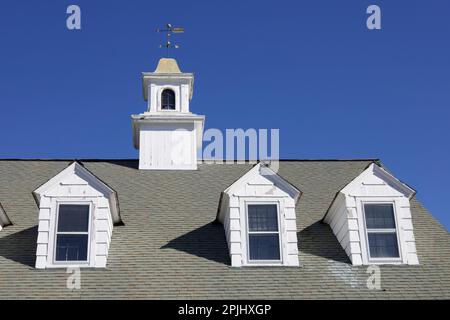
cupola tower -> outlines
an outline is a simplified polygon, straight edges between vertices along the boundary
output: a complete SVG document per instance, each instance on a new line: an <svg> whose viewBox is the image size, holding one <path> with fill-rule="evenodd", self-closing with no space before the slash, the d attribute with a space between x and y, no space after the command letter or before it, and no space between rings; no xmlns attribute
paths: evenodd
<svg viewBox="0 0 450 320"><path fill-rule="evenodd" d="M138 115L132 115L133 139L135 148L139 150L139 169L146 170L196 170L198 156L202 149L202 139L205 116L190 113L190 103L193 94L194 74L181 72L175 59L167 58L161 58L154 72L144 72L142 75L143 95L148 104L147 111Z"/></svg>

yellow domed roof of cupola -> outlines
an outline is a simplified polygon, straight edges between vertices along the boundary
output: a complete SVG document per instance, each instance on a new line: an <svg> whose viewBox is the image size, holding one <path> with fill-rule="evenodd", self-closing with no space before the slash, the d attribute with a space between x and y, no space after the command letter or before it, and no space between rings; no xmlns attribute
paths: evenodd
<svg viewBox="0 0 450 320"><path fill-rule="evenodd" d="M167 74L172 74L181 73L181 72L176 60L172 58L161 58L158 63L157 67L154 73Z"/></svg>

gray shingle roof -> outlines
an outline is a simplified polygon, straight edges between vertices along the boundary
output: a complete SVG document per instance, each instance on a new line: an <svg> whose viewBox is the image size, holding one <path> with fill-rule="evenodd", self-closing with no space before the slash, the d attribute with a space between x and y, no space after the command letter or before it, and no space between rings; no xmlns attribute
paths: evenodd
<svg viewBox="0 0 450 320"><path fill-rule="evenodd" d="M367 267L353 267L329 227L321 221L336 193L366 168L370 161L282 161L279 174L303 192L297 206L297 215L300 268L265 267L261 268L231 268L223 227L214 223L221 192L251 168L253 164L199 164L199 171L137 171L137 161L83 161L85 167L118 192L122 219L125 225L114 227L107 269L82 271L82 290L72 292L66 289L66 270L34 270L37 231L38 211L32 195L33 190L66 167L70 161L5 161L0 161L0 201L14 224L0 231L0 297L4 298L113 299L120 298L171 299L184 298L240 299L263 298L285 299L338 298L384 298L450 298L450 235L416 200L412 200L412 215L420 266L381 266L382 291L373 291L366 288Z"/></svg>

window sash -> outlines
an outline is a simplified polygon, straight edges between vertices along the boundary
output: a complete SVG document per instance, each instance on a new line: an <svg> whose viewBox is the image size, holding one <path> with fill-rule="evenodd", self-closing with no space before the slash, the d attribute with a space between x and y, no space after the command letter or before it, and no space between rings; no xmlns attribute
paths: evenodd
<svg viewBox="0 0 450 320"><path fill-rule="evenodd" d="M367 233L369 248L369 255L371 259L377 259L381 260L390 259L400 259L400 249L399 247L397 234L395 230L392 232L369 232ZM370 235L390 235L394 237L395 239L395 246L386 246L388 245L380 246L374 245L372 248L370 245ZM375 252L379 250L378 248L382 248L382 251L386 252L392 250L391 248L395 248L396 254L396 255L374 256L372 256L372 251L376 251Z"/></svg>
<svg viewBox="0 0 450 320"><path fill-rule="evenodd" d="M89 262L90 248L91 240L90 242L91 221L92 211L92 207L91 203L57 203L57 209L58 207L55 224L55 234L53 254L53 259L54 263L58 264L71 263L85 263ZM58 231L58 224L60 209L61 205L68 205L66 204L84 206L89 206L88 225L88 231L76 231L72 232L66 231ZM66 235L82 235L87 236L86 256L86 260L57 260L58 242L59 236L63 236Z"/></svg>
<svg viewBox="0 0 450 320"><path fill-rule="evenodd" d="M280 243L279 233L267 233L263 234L257 233L249 234L249 261L256 262L271 262L275 261L276 262L281 260ZM269 241L269 247L265 247L260 245L259 241ZM256 247L254 247L254 251L252 253L252 240L255 241ZM267 256L272 256L277 258L270 258ZM252 256L256 256L258 258L252 258Z"/></svg>
<svg viewBox="0 0 450 320"><path fill-rule="evenodd" d="M89 247L89 234L75 234L58 234L56 237L55 260L56 262L60 263L75 262L82 263L88 261ZM63 239L65 235L66 236L79 236L84 236L77 239L83 241L77 244L85 245L86 246L85 251L80 251L80 246L76 245L65 244L63 247L58 246L59 240ZM62 249L65 250L65 255L66 259L57 259L60 248L64 248ZM68 256L73 254L73 250L71 254L71 249L78 249L76 253L77 257L76 259L67 259ZM86 255L86 259L77 258L81 255ZM87 242L85 244L82 242Z"/></svg>
<svg viewBox="0 0 450 320"><path fill-rule="evenodd" d="M395 216L394 205L391 203L364 203L365 220L366 228L371 229L391 229L396 228ZM377 209L379 210L377 213Z"/></svg>
<svg viewBox="0 0 450 320"><path fill-rule="evenodd" d="M278 212L276 204L259 205L249 204L247 213L248 227L249 232L279 232L278 217Z"/></svg>
<svg viewBox="0 0 450 320"><path fill-rule="evenodd" d="M400 241L398 233L396 214L396 208L395 203L389 202L364 202L362 203L364 219L364 224L366 236L366 240L368 257L370 261L387 261L385 260L393 261L397 261L401 260L401 252ZM393 228L367 228L366 209L366 204L373 205L378 205L376 204L385 205L391 205L392 209L393 219L395 227ZM369 234L391 234L395 235L396 240L396 244L398 256L372 257L371 253L371 249L369 239Z"/></svg>
<svg viewBox="0 0 450 320"><path fill-rule="evenodd" d="M89 228L90 206L89 204L72 204L60 203L58 211L58 217L57 232L64 233L79 233L88 232Z"/></svg>
<svg viewBox="0 0 450 320"><path fill-rule="evenodd" d="M397 229L396 228L382 229L367 229L366 227L367 232L374 233L389 233L396 232Z"/></svg>
<svg viewBox="0 0 450 320"><path fill-rule="evenodd" d="M248 231L249 234L279 234L279 231Z"/></svg>
<svg viewBox="0 0 450 320"><path fill-rule="evenodd" d="M252 263L277 263L282 261L281 242L280 224L279 217L279 212L278 205L273 203L261 204L250 203L246 205L247 212L246 216L247 242L247 253L248 257L247 260ZM277 231L251 231L249 224L249 206L254 206L258 206L271 205L269 206L275 205L276 214L277 218ZM251 259L250 236L253 235L276 235L278 240L278 251L279 259Z"/></svg>

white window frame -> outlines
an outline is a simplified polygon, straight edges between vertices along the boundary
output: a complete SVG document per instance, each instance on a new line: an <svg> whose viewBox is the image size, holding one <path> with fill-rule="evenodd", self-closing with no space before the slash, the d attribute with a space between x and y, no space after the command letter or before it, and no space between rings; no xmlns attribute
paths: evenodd
<svg viewBox="0 0 450 320"><path fill-rule="evenodd" d="M159 88L159 91L157 97L157 111L166 113L175 112L177 113L181 111L180 100L181 102L180 91L180 86L171 85L167 85ZM175 96L175 109L173 110L162 109L162 94L165 89L171 90L174 92Z"/></svg>
<svg viewBox="0 0 450 320"><path fill-rule="evenodd" d="M283 235L281 216L280 205L279 201L244 201L245 211L245 220L244 225L246 236L246 259L247 265L264 266L268 266L272 265L279 266L283 265L282 235ZM250 234L274 234L276 233L271 231L269 232L262 231L254 232L249 232L248 213L248 209L249 205L276 205L277 210L278 228L279 251L280 255L280 259L276 260L250 260Z"/></svg>
<svg viewBox="0 0 450 320"><path fill-rule="evenodd" d="M54 232L52 253L52 264L55 266L89 266L91 261L91 256L92 234L93 212L94 206L91 201L57 201L56 203ZM57 244L58 234L86 234L86 232L58 232L59 209L61 205L76 205L89 206L89 216L88 231L87 256L87 260L81 261L80 260L74 261L57 261L56 258Z"/></svg>
<svg viewBox="0 0 450 320"><path fill-rule="evenodd" d="M364 233L365 247L368 262L374 264L393 263L397 263L399 264L403 262L402 251L402 244L399 227L399 221L397 213L398 211L397 206L397 202L393 200L392 201L362 200L360 201L363 230ZM388 204L392 205L394 217L395 226L395 230L391 228L389 229L368 229L366 222L365 205L370 204L374 205L381 204ZM376 258L371 256L370 251L369 237L369 233L393 233L395 231L397 242L397 246L399 254L399 257L380 257Z"/></svg>

